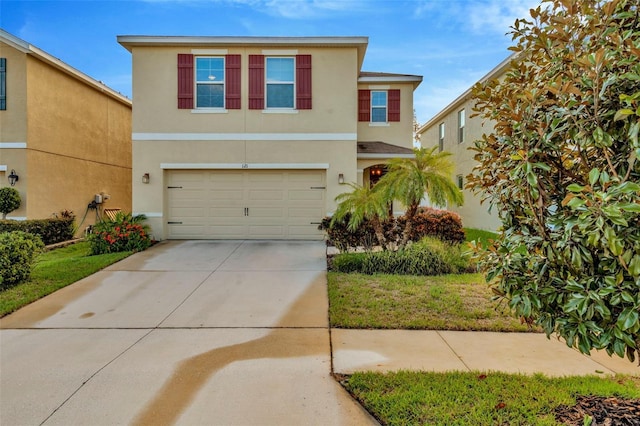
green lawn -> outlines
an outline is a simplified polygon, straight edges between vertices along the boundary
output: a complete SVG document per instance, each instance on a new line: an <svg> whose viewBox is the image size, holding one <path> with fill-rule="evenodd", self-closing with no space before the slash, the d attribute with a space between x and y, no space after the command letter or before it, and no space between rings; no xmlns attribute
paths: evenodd
<svg viewBox="0 0 640 426"><path fill-rule="evenodd" d="M529 376L499 373L459 372L441 373L400 371L386 374L372 373L356 373L341 380L342 385L375 417L384 425L467 425L471 426L490 425L557 425L553 409L561 405L575 405L575 395L588 395L615 396L635 399L640 398L640 377L621 376L605 378L597 377L579 377L549 378L541 375Z"/></svg>
<svg viewBox="0 0 640 426"><path fill-rule="evenodd" d="M40 255L29 280L16 286L0 292L0 318L28 304L96 272L130 255L132 252L124 252L90 256L90 248L88 242L81 242L66 247L48 251Z"/></svg>
<svg viewBox="0 0 640 426"><path fill-rule="evenodd" d="M554 413L555 408L563 404L573 406L577 395L596 395L635 398L640 408L640 369L638 376L548 378L541 375L529 376L489 372L394 372L386 373L358 372L352 375L339 377L342 385L375 417L384 425L557 425ZM481 274L448 275L431 277L347 274L329 272L330 325L337 328L471 330L512 332L517 331L532 331L507 312L498 308L484 279Z"/></svg>
<svg viewBox="0 0 640 426"><path fill-rule="evenodd" d="M432 276L371 275L337 273L329 272L328 280L331 326L336 328L369 329L412 329L498 331L511 332L540 331L530 329L511 314L504 306L500 307L491 299L492 293L481 274L471 274Z"/></svg>

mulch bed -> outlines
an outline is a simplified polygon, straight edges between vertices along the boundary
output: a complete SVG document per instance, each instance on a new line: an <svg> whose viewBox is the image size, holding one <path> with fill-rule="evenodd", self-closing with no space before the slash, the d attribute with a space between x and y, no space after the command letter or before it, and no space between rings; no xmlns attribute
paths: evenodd
<svg viewBox="0 0 640 426"><path fill-rule="evenodd" d="M589 423L584 422L586 416L592 417L591 426L640 426L640 399L628 399L613 397L591 396L577 396L577 403L573 406L560 406L555 409L555 417L557 421L567 425L577 425L581 426Z"/></svg>

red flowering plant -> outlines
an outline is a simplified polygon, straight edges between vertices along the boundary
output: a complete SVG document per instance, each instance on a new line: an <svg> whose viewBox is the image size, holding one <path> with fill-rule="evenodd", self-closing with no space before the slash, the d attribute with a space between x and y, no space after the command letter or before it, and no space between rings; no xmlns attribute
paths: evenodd
<svg viewBox="0 0 640 426"><path fill-rule="evenodd" d="M153 242L149 234L149 227L143 223L147 217L143 215L138 215L134 216L130 213L126 213L118 212L113 220L104 220L95 224L92 231L87 238L91 245L91 250L92 254L97 254L112 253L126 251L132 251L134 252L146 250Z"/></svg>

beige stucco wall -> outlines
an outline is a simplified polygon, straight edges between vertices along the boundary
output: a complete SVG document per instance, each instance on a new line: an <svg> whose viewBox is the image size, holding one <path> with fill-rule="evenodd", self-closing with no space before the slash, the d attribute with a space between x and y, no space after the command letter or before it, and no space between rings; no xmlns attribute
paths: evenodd
<svg viewBox="0 0 640 426"><path fill-rule="evenodd" d="M455 169L452 177L456 183L456 176L462 175L466 186L467 178L477 163L473 158L475 152L469 149L474 147L474 141L479 140L484 132L490 131L490 127L484 126L481 118L472 116L473 99L465 99L450 107L447 113L432 122L421 134L421 143L423 147L428 148L438 146L439 140L439 125L444 122L445 128L444 150L453 154L450 158L455 163ZM495 212L489 213L489 204L480 202L481 197L467 189L463 189L465 203L461 206L448 206L449 209L460 214L465 227L491 230L495 231L501 225ZM465 108L465 139L463 143L458 143L458 112Z"/></svg>
<svg viewBox="0 0 640 426"><path fill-rule="evenodd" d="M7 70L6 76L7 108L0 111L0 143L27 143L27 127L26 110L27 106L26 73L26 54L0 41L0 57L6 58ZM20 194L22 201L21 207L8 215L9 218L23 218L27 216L26 202L27 198L26 187L26 150L22 148L0 148L0 166L6 166L7 171L0 171L0 187L10 186L7 178L11 170L15 170L20 178L15 187Z"/></svg>
<svg viewBox="0 0 640 426"><path fill-rule="evenodd" d="M400 118L399 122L378 123L358 122L358 141L380 141L408 148L413 148L413 119L414 115L413 106L413 92L414 88L412 83L400 84L396 83L394 84L359 84L358 89L383 90L400 89L400 101L401 105Z"/></svg>
<svg viewBox="0 0 640 426"><path fill-rule="evenodd" d="M80 222L96 192L110 195L104 207L131 211L131 105L96 88L76 76L72 76L44 60L38 54L24 53L8 45L0 44L2 50L0 56L7 58L7 111L0 111L0 142L22 142L27 147L18 149L4 147L0 149L0 165L7 165L7 172L2 173L0 186L8 186L7 175L14 168L20 177L15 187L20 193L22 200L21 208L7 217L32 219L47 218L63 210L72 210ZM95 211L90 211L80 231L95 221Z"/></svg>
<svg viewBox="0 0 640 426"><path fill-rule="evenodd" d="M286 51L312 55L312 79L313 109L287 113L271 113L248 109L248 55L267 53L270 49L240 47L228 49L227 54L242 54L241 95L242 108L238 110L228 110L223 113L194 113L190 110L177 110L177 54L182 53L191 53L192 48L158 47L134 47L132 51L133 57L133 101L135 106L133 132L178 133L238 133L307 133L330 132L335 133L356 132L355 118L357 105L356 83L358 70L356 48L318 48L278 49Z"/></svg>
<svg viewBox="0 0 640 426"><path fill-rule="evenodd" d="M28 218L43 218L64 209L73 211L80 221L95 194L103 192L111 197L103 206L131 212L131 106L101 92L81 81L34 57L29 57L27 62L28 112L27 186L29 195L27 206ZM95 212L89 212L83 227L94 222Z"/></svg>
<svg viewBox="0 0 640 426"><path fill-rule="evenodd" d="M227 54L242 54L242 107L238 110L229 110L223 113L199 113L177 109L177 53L191 53L191 48L159 47L134 47L133 52L133 134L169 133L181 140L133 140L133 211L147 215L155 238L164 240L166 232L163 216L166 209L165 190L168 171L175 167L199 167L212 169L244 165L249 170L261 167L282 165L282 169L326 166L326 214L332 213L335 208L334 198L346 189L338 183L338 174L343 173L346 181L356 181L357 84L358 68L356 48L310 48L280 49L295 54L312 54L312 81L313 109L279 113L248 109L248 54L268 54L269 49L241 47L228 49ZM264 140L258 137L254 140L235 137L230 140L189 140L188 133L241 134L259 134L268 136ZM323 139L332 139L327 134L353 134L353 139L317 140L310 134L321 134ZM272 135L293 133L305 135L298 140L280 140ZM143 173L150 173L150 184L141 183Z"/></svg>

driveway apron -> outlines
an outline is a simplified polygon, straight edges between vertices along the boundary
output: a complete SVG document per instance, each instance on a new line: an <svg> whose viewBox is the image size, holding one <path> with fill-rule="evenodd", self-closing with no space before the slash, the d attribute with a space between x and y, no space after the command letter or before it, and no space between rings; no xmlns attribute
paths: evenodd
<svg viewBox="0 0 640 426"><path fill-rule="evenodd" d="M252 241L173 241L158 244L28 306L0 320L0 425L102 425L125 424L153 425L172 424L197 425L360 425L377 424L330 376L331 362L324 243L316 242Z"/></svg>

